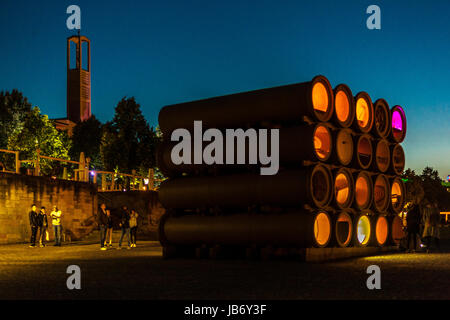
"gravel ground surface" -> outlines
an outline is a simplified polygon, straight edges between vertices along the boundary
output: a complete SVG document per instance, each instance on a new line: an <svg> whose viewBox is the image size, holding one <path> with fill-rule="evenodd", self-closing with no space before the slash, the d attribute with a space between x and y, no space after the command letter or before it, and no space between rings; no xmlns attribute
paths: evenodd
<svg viewBox="0 0 450 320"><path fill-rule="evenodd" d="M422 253L408 254L400 253L323 263L305 263L297 261L275 260L270 261L186 259L162 260L160 243L147 241L130 250L116 250L100 251L98 245L90 244L75 244L61 247L29 248L25 245L10 245L0 246L0 299L220 299L404 299L450 299L450 255L447 242L443 253ZM381 290L368 290L366 286L367 267L373 263L381 267ZM81 290L67 290L66 281L69 276L66 272L68 266L74 264L81 267Z"/></svg>

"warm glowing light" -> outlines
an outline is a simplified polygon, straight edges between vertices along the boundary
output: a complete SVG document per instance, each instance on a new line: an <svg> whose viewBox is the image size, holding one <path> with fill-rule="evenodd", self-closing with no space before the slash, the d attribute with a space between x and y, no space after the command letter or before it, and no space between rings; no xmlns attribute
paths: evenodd
<svg viewBox="0 0 450 320"><path fill-rule="evenodd" d="M323 246L327 244L330 238L331 232L331 223L329 218L327 214L320 212L316 217L314 224L314 234L316 241L319 245Z"/></svg>
<svg viewBox="0 0 450 320"><path fill-rule="evenodd" d="M396 180L392 185L391 190L391 198L392 203L394 206L398 204L402 196L402 189L400 185Z"/></svg>
<svg viewBox="0 0 450 320"><path fill-rule="evenodd" d="M353 227L351 218L347 213L343 212L341 213L340 213L336 222L336 233L338 240L341 244L342 245L346 246L350 243L352 235L352 227Z"/></svg>
<svg viewBox="0 0 450 320"><path fill-rule="evenodd" d="M328 111L329 103L328 92L325 86L320 82L316 82L313 87L312 92L312 99L313 107L315 111L319 111L325 113Z"/></svg>
<svg viewBox="0 0 450 320"><path fill-rule="evenodd" d="M314 146L316 154L320 159L327 159L331 151L331 138L330 133L325 126L318 126L314 134Z"/></svg>
<svg viewBox="0 0 450 320"><path fill-rule="evenodd" d="M344 204L348 201L349 195L349 183L348 178L345 174L341 173L336 176L335 183L335 196L336 200L340 205Z"/></svg>
<svg viewBox="0 0 450 320"><path fill-rule="evenodd" d="M359 176L356 181L355 186L355 195L356 201L359 206L363 206L367 203L369 196L369 187L367 179L363 176Z"/></svg>
<svg viewBox="0 0 450 320"><path fill-rule="evenodd" d="M358 123L358 124L361 128L365 128L368 126L370 118L369 109L368 103L367 103L366 99L362 98L358 98L357 102L356 103L356 116Z"/></svg>
<svg viewBox="0 0 450 320"><path fill-rule="evenodd" d="M350 111L350 105L349 98L345 92L341 90L339 90L336 95L336 100L335 105L336 111L336 115L339 121L344 122L348 119Z"/></svg>
<svg viewBox="0 0 450 320"><path fill-rule="evenodd" d="M386 178L382 175L379 175L376 179L374 186L374 200L377 208L386 209L386 208L388 204L388 182Z"/></svg>
<svg viewBox="0 0 450 320"><path fill-rule="evenodd" d="M377 219L376 228L376 237L378 244L383 245L386 243L388 235L388 223L386 218L382 216L381 216Z"/></svg>
<svg viewBox="0 0 450 320"><path fill-rule="evenodd" d="M149 179L147 178L145 179L144 180L144 184L147 185L149 184Z"/></svg>
<svg viewBox="0 0 450 320"><path fill-rule="evenodd" d="M358 219L357 226L357 237L358 241L361 245L365 245L369 242L371 230L370 225L370 221L368 217L364 215Z"/></svg>

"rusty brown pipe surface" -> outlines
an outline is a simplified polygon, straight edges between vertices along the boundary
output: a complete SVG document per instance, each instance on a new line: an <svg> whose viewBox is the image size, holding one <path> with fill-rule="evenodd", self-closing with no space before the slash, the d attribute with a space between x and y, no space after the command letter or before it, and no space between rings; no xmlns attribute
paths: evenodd
<svg viewBox="0 0 450 320"><path fill-rule="evenodd" d="M312 246L321 247L327 246L331 237L331 219L325 211L314 213L299 211L298 213L282 214L237 214L222 216L211 216L189 215L176 217L165 214L162 218L159 225L159 238L162 245L188 246L207 245L265 246L269 245L278 246L308 247Z"/></svg>
<svg viewBox="0 0 450 320"><path fill-rule="evenodd" d="M389 172L390 172L396 175L400 175L402 174L405 167L405 156L404 151L401 145L400 144L396 144L391 147L391 163Z"/></svg>
<svg viewBox="0 0 450 320"><path fill-rule="evenodd" d="M159 114L159 125L164 135L168 135L177 128L190 128L195 120L202 120L204 128L230 128L255 126L268 121L278 123L301 123L304 116L308 116L317 121L328 121L333 114L334 96L330 83L325 76L317 76L307 82L229 95L196 101L166 106L162 108ZM315 91L315 97L313 102L313 87Z"/></svg>
<svg viewBox="0 0 450 320"><path fill-rule="evenodd" d="M355 136L355 150L353 160L353 167L365 170L369 169L373 161L373 154L372 137L368 134L361 134Z"/></svg>
<svg viewBox="0 0 450 320"><path fill-rule="evenodd" d="M225 208L247 207L253 205L269 205L285 207L301 207L305 204L320 207L325 207L330 203L332 196L332 179L330 170L321 164L302 170L291 170L281 171L274 175L244 174L238 174L219 176L183 177L165 180L160 186L159 197L162 204L166 209L189 209L219 206Z"/></svg>
<svg viewBox="0 0 450 320"><path fill-rule="evenodd" d="M391 112L388 103L383 99L378 99L374 104L374 124L371 132L376 136L383 139L388 138L391 131Z"/></svg>
<svg viewBox="0 0 450 320"><path fill-rule="evenodd" d="M373 185L373 201L372 205L375 211L381 213L387 211L389 207L391 199L390 194L390 183L388 178L383 174L372 175Z"/></svg>
<svg viewBox="0 0 450 320"><path fill-rule="evenodd" d="M332 153L333 138L329 128L325 125L321 123L309 125L279 129L279 160L281 165L294 165L298 166L302 165L303 161L319 161L326 162ZM249 153L249 143L246 139L245 148L245 154L246 164L236 164L237 148L237 143L234 144L234 164L216 164L210 165L204 164L194 164L194 148L192 142L191 149L191 164L183 164L177 165L172 162L171 157L172 149L178 142L164 141L157 150L157 158L158 166L164 175L169 177L173 177L184 173L188 174L205 172L210 168L228 171L239 168L259 167L260 164L248 165ZM269 135L268 154L272 154ZM227 151L226 148L223 152L223 158L226 159ZM211 142L203 142L204 147Z"/></svg>
<svg viewBox="0 0 450 320"><path fill-rule="evenodd" d="M373 147L373 151L374 157L371 166L372 171L377 172L386 173L390 167L391 161L391 152L389 144L387 140L383 139L375 139L372 143Z"/></svg>

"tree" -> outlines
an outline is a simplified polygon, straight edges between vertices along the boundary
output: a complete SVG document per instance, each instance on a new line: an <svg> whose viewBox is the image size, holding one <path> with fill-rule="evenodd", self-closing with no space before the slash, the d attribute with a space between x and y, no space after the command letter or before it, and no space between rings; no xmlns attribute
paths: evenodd
<svg viewBox="0 0 450 320"><path fill-rule="evenodd" d="M58 132L53 123L49 120L47 115L41 115L39 107L34 107L31 111L27 112L22 126L15 129L10 135L8 139L8 149L20 151L21 159L32 160L37 159L37 149L40 149L42 155L64 159L69 159L69 150L71 142L66 132ZM43 159L40 163L42 173L47 174L56 174L54 173L63 167L62 163L51 162Z"/></svg>
<svg viewBox="0 0 450 320"><path fill-rule="evenodd" d="M21 128L26 115L31 109L31 105L26 98L18 90L14 89L11 93L7 91L5 92L0 92L0 148L6 148L8 143L8 138L13 131L17 129Z"/></svg>
<svg viewBox="0 0 450 320"><path fill-rule="evenodd" d="M102 141L100 150L102 161L106 169L110 171L117 169L121 172L131 172L133 169L145 175L147 170L155 165L155 147L157 139L154 130L149 125L142 114L139 103L137 104L134 97L130 98L123 98L118 104L115 109L115 115L112 121L105 124L102 137Z"/></svg>
<svg viewBox="0 0 450 320"><path fill-rule="evenodd" d="M103 168L100 153L100 147L102 140L102 136L103 130L101 122L93 115L88 120L77 123L73 129L72 140L72 146L70 150L69 154L72 160L78 161L81 152L84 152L85 156L91 159L91 163L96 169Z"/></svg>

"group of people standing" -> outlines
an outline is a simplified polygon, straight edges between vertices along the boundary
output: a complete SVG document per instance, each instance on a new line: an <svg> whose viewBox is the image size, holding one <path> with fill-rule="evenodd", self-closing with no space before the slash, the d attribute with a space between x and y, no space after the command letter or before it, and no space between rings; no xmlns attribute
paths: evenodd
<svg viewBox="0 0 450 320"><path fill-rule="evenodd" d="M29 217L31 232L30 247L36 247L38 241L40 247L44 247L47 240L49 240L48 228L49 226L46 209L43 205L38 213L36 204L32 204L31 209L29 213ZM55 237L55 242L54 246L61 246L62 231L61 218L62 212L56 207L58 206L53 206L53 209L50 214L51 219Z"/></svg>
<svg viewBox="0 0 450 320"><path fill-rule="evenodd" d="M417 237L420 235L427 252L429 254L433 240L436 249L440 251L440 245L439 241L440 235L440 214L438 204L424 199L420 204L419 201L414 201L407 213L406 220L407 239L406 248L407 252L415 252L417 245ZM423 231L421 233L421 227L423 227ZM410 244L412 243L412 250Z"/></svg>
<svg viewBox="0 0 450 320"><path fill-rule="evenodd" d="M121 210L120 217L120 221L119 225L121 229L121 234L117 249L121 249L124 236L128 237L127 238L128 244L127 249L131 249L132 247L136 247L136 239L138 223L138 213L134 209L128 210L127 206L123 206ZM105 203L102 203L98 212L97 219L98 224L100 229L100 246L101 250L107 250L108 247L112 249L113 221L111 215L110 210L107 210Z"/></svg>

